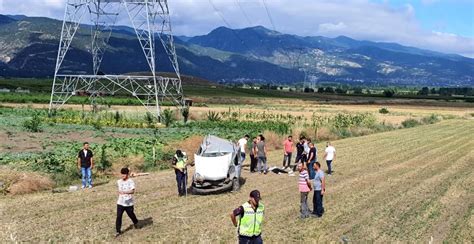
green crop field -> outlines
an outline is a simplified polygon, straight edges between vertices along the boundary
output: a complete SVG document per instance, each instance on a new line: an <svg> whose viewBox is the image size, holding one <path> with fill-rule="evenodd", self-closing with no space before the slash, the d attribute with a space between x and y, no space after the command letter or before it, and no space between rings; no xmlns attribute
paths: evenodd
<svg viewBox="0 0 474 244"><path fill-rule="evenodd" d="M340 242L343 238L355 243L366 242L429 242L470 243L474 238L474 173L472 169L474 160L474 119L443 121L435 124L334 141L338 156L334 164L335 174L327 178L327 193L324 200L325 214L321 219L299 220L299 194L297 190L297 177L276 174L256 175L244 170L243 176L246 180L240 192L208 196L189 196L185 198L177 198L174 174L171 170L154 173L135 179L137 187L136 202L136 213L139 219L145 219L148 225L141 229L127 231L117 239L113 238L117 192L114 181L97 186L91 190L67 193L42 192L19 196L5 196L0 198L0 241L52 242L107 241L140 242L149 241L172 242L236 242L236 231L230 222L229 213L246 200L250 190L259 189L266 207L263 234L264 241L285 243L298 242ZM270 165L281 166L281 154L278 150L270 152ZM124 217L125 228L131 223ZM320 151L323 145L317 144Z"/></svg>

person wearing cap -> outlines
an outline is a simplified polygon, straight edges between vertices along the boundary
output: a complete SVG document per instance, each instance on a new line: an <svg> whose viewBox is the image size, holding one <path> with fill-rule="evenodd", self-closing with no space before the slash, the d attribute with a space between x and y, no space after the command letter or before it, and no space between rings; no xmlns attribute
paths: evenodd
<svg viewBox="0 0 474 244"><path fill-rule="evenodd" d="M187 162L186 164L187 158L187 157L186 153L181 151L182 150L177 150L175 156L174 154L172 166L175 170L177 184L178 190L178 195L183 197L186 193L186 180L187 174L186 170Z"/></svg>
<svg viewBox="0 0 474 244"><path fill-rule="evenodd" d="M263 243L261 236L264 211L264 205L261 201L261 196L258 190L251 191L249 196L249 200L241 206L235 209L230 215L233 225L237 228L239 239L239 243L254 244Z"/></svg>

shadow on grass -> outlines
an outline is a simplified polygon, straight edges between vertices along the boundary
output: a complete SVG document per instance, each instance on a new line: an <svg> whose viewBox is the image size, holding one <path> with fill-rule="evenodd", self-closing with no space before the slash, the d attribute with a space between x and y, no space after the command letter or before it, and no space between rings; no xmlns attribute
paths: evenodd
<svg viewBox="0 0 474 244"><path fill-rule="evenodd" d="M153 225L153 218L151 217L146 218L141 220L138 220L137 227L136 227L137 229L141 229L148 226ZM122 232L122 234L126 233L126 232L131 230L135 228L134 225L130 225L125 229Z"/></svg>

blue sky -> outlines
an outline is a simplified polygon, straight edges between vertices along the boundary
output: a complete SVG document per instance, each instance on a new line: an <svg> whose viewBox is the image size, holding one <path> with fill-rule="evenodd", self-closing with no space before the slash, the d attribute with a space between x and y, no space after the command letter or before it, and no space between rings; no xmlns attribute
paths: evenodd
<svg viewBox="0 0 474 244"><path fill-rule="evenodd" d="M394 0L389 1L377 1L383 3L387 3L396 8L402 7L408 4L414 8L415 16L423 29L441 32L451 33L467 37L474 37L474 0L469 1L467 0L423 0L412 1Z"/></svg>
<svg viewBox="0 0 474 244"><path fill-rule="evenodd" d="M242 28L259 25L284 33L306 36L322 36L333 37L344 35L355 39L397 43L447 53L454 53L474 58L474 0L416 0L412 1L402 0L168 0L170 8L173 29L175 34L192 36L205 34L220 26L226 26L232 28ZM30 16L43 16L62 19L66 0L0 0L0 14L24 14ZM129 25L128 19L124 16L118 24ZM272 26L265 10L265 4L274 22Z"/></svg>

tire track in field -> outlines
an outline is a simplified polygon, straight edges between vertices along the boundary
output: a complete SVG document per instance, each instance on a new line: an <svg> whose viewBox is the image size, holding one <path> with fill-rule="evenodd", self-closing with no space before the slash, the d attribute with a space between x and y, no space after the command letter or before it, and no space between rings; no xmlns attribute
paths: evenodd
<svg viewBox="0 0 474 244"><path fill-rule="evenodd" d="M395 226L414 226L411 228L401 228L398 234L398 237L403 237L411 235L413 240L418 240L423 237L423 235L426 235L429 228L439 217L436 212L441 198L446 194L451 184L456 180L456 176L463 178L467 177L470 167L469 163L470 157L466 155L457 158L457 164L452 164L446 168L443 167L445 160L440 160L436 167L444 169L440 170L433 169L439 174L434 174L429 178L424 180L417 188L410 191L414 193L411 194L416 201L410 200L411 207L402 213L398 221L393 222ZM422 199L416 199L420 195L425 197ZM470 147L467 146L461 149L466 149ZM430 237L428 236L424 236L427 239ZM434 220L429 221L430 218Z"/></svg>
<svg viewBox="0 0 474 244"><path fill-rule="evenodd" d="M370 206L372 201L372 199L377 199L380 195L384 195L389 192L390 189L383 189L376 191L375 188L390 188L390 186L387 186L383 184L380 184L376 186L367 186L370 187L369 194L359 193L358 194L359 198L351 199L348 204L351 204L355 202L359 203L351 206L348 206L352 208L344 207L343 205L342 207L345 211L339 216L340 218L344 218L345 214L350 214L350 212L353 211L357 211L357 209L364 209L360 207L366 206ZM381 179L373 179L369 181L358 181L358 184L362 184L365 182L384 182L386 178L382 177L378 177ZM378 192L378 194L374 197L371 196L369 199L366 199L365 195L369 195L373 192ZM340 222L346 222L349 220L340 219L336 219L338 218L334 218ZM367 189L367 187L358 187L355 189ZM342 206L337 206L340 208ZM442 149L438 149L438 151L440 150ZM352 210L350 211L346 211L348 210ZM354 186L351 187L354 188Z"/></svg>
<svg viewBox="0 0 474 244"><path fill-rule="evenodd" d="M467 212L460 218L459 218L451 228L450 232L447 238L447 241L457 243L462 243L467 241L468 240L474 240L474 204L472 203L471 203ZM471 190L471 194L472 196L472 192Z"/></svg>
<svg viewBox="0 0 474 244"><path fill-rule="evenodd" d="M358 148L351 147L350 152L363 152L355 159L362 159L367 158L376 165L376 169L382 168L382 170L385 168L386 164L390 164L395 158L399 160L406 160L413 156L413 154L419 151L421 144L421 149L431 148L433 142L438 143L440 139L445 141L455 137L452 133L460 129L453 126L449 128L449 132L446 128L442 127L436 130L435 137L426 141L426 138L422 138L408 134L409 138L404 138L406 141L398 141L403 136L401 135L395 140L390 133L385 133L382 135L378 135L374 138L369 139L373 139L369 145L366 143L356 143L356 145L362 145ZM341 164L341 173L345 173L345 169L350 170L350 175L345 175L343 180L348 179L353 180L355 176L366 172L365 167L353 167L359 162L355 160L351 161L347 160L339 159L337 165ZM373 151L367 150L367 148L380 148L381 146L384 148L391 148L391 151L378 154ZM390 139L393 143L387 145L379 142L379 136L383 136ZM338 150L339 155L343 154L347 150ZM413 153L407 156L406 152ZM354 162L352 163L346 164L346 162ZM369 146L370 144L374 144L373 146ZM396 147L396 151L392 149Z"/></svg>
<svg viewBox="0 0 474 244"><path fill-rule="evenodd" d="M463 220L465 218L458 218L464 215L464 213L469 213L469 207L474 205L474 171L468 171L460 173L468 173L466 177L462 178L457 174L454 179L449 188L444 195L440 196L438 203L441 209L439 210L440 214L437 221L434 223L428 233L432 233L432 235L436 241L441 240L446 241L449 233L455 233L457 228L456 223L459 219ZM470 163L474 161L474 157L471 150L471 156L467 159ZM465 223L467 227L470 223Z"/></svg>
<svg viewBox="0 0 474 244"><path fill-rule="evenodd" d="M447 137L443 140L436 141L443 146L434 145L430 145L422 148L411 150L410 154L402 154L406 157L400 159L401 163L391 164L393 160L389 158L385 161L391 166L385 167L380 170L374 170L367 173L361 173L359 177L350 178L346 180L335 182L335 186L329 191L333 191L337 192L342 189L346 188L355 184L365 184L365 182L383 182L387 180L389 175L391 175L391 172L405 168L407 170L406 166L418 161L420 159L424 158L429 153L441 151L452 144L455 144L459 142L451 139L458 137L455 134L450 137ZM332 179L338 177L337 174L333 177L328 176L328 182L330 183ZM364 168L365 165L360 164L359 168ZM425 153L420 155L419 150L423 151ZM415 167L421 166L421 164L416 164ZM424 163L428 164L430 163L425 161ZM430 150L426 150L424 149L430 148ZM450 142L447 144L444 142Z"/></svg>
<svg viewBox="0 0 474 244"><path fill-rule="evenodd" d="M426 181L430 179L432 176L432 172L425 170L428 165L424 165L423 167L418 169L415 171L410 171L409 173L418 177L419 179L415 180L414 184L407 188L402 185L400 188L404 187L405 189L397 189L398 191L388 197L386 195L387 201L387 205L385 205L385 209L395 209L395 205L401 202L396 200L401 199L396 197L400 190L406 196L411 195L415 196L420 193L417 187L419 186L423 187L427 185ZM356 221L355 225L360 227L366 224L373 224L370 220L372 215L377 215L377 212L373 212L371 211L364 215L364 218L359 218L360 221ZM395 183L401 183L399 182L406 178L402 176L397 178ZM383 198L385 194L379 191L378 196L373 198L376 199L380 197ZM408 206L416 206L415 202L411 202ZM423 179L423 176L428 177L425 181L419 180L420 178ZM364 223L361 219L369 220ZM379 228L382 227L378 224ZM391 190L386 192L392 192ZM374 218L378 220L378 217ZM356 229L350 229L353 231ZM393 230L389 231L393 233ZM442 160L438 162L443 162ZM468 148L469 146L464 147Z"/></svg>

